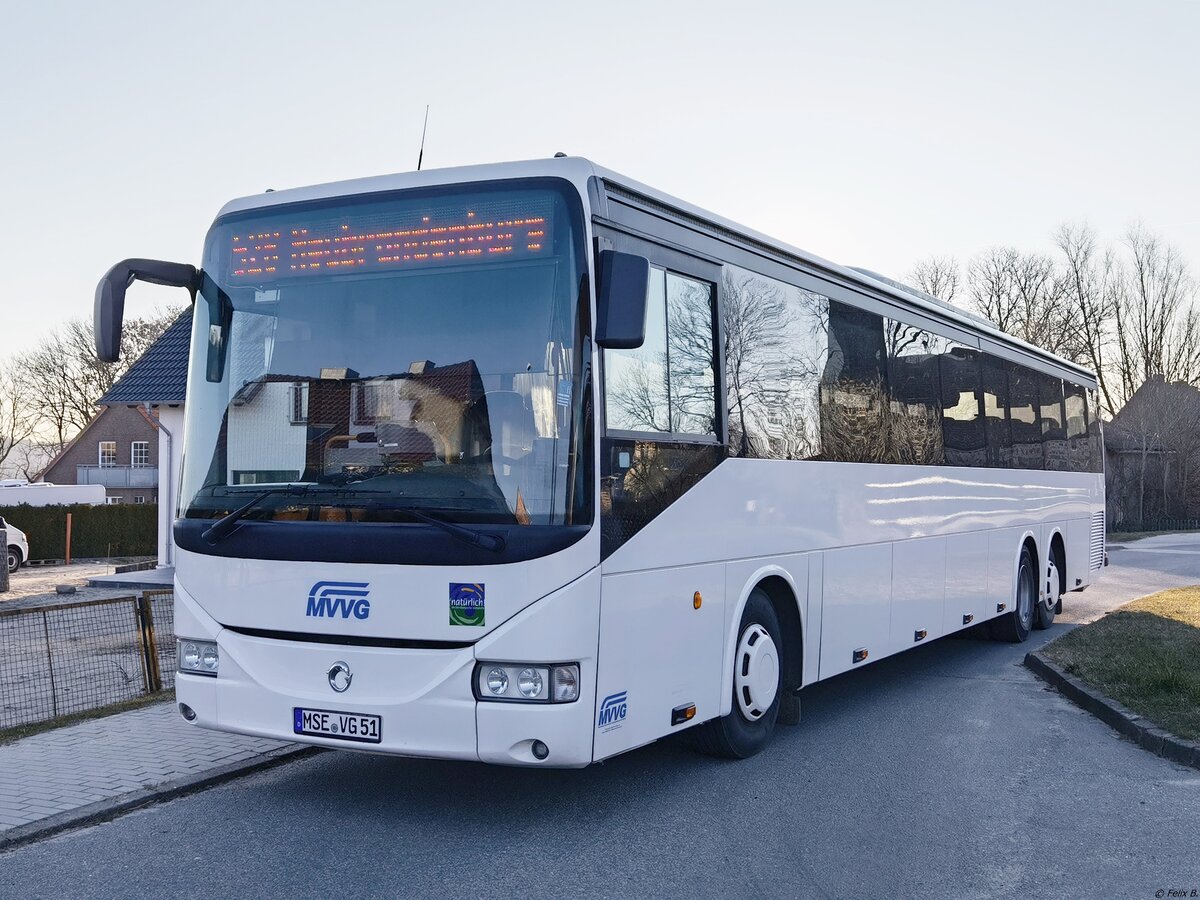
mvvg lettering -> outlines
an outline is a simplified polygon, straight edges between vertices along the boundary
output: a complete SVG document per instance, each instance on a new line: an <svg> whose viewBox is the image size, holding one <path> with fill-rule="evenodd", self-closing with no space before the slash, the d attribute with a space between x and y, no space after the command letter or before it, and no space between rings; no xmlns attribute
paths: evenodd
<svg viewBox="0 0 1200 900"><path fill-rule="evenodd" d="M601 704L597 724L599 728L611 727L621 723L625 719L627 712L627 692L623 691L606 697Z"/></svg>
<svg viewBox="0 0 1200 900"><path fill-rule="evenodd" d="M369 583L327 582L317 582L309 593L305 616L312 617L337 618L348 619L353 615L356 619L365 620L370 615Z"/></svg>

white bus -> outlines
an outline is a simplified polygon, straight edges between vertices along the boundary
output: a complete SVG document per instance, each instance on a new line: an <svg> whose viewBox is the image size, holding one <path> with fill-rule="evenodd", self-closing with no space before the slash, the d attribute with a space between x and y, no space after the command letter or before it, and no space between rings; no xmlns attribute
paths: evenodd
<svg viewBox="0 0 1200 900"><path fill-rule="evenodd" d="M175 528L179 712L197 726L334 747L522 765L581 766L689 729L702 749L741 758L759 751L778 724L798 722L800 688L976 624L1014 642L1051 623L1067 592L1088 587L1104 563L1104 476L1096 384L1089 371L1006 336L984 321L901 285L814 257L575 157L389 176L269 193L228 203L208 233L201 266L130 259L112 268L96 291L97 352L116 356L125 288L134 279L187 287L196 299L180 502Z"/></svg>

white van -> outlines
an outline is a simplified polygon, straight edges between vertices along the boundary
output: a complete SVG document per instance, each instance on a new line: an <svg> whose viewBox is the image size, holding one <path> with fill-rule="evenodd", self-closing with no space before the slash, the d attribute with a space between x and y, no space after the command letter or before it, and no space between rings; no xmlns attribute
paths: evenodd
<svg viewBox="0 0 1200 900"><path fill-rule="evenodd" d="M10 574L15 573L23 563L29 559L29 548L26 534L0 517L0 527L6 531L7 537L7 563Z"/></svg>

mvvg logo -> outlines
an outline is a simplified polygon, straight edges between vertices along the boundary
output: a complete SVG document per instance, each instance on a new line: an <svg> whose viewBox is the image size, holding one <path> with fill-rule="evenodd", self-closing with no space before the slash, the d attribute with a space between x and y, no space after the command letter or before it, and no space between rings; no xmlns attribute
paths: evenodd
<svg viewBox="0 0 1200 900"><path fill-rule="evenodd" d="M348 619L351 615L360 620L366 620L370 614L369 591L369 583L321 581L314 584L309 593L305 616Z"/></svg>
<svg viewBox="0 0 1200 900"><path fill-rule="evenodd" d="M608 731L620 726L627 715L627 692L623 691L608 696L602 701L596 726L603 731Z"/></svg>

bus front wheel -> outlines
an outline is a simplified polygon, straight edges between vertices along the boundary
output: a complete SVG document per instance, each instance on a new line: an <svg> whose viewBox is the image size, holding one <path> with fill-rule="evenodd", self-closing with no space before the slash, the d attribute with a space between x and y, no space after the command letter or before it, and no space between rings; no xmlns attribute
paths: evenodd
<svg viewBox="0 0 1200 900"><path fill-rule="evenodd" d="M773 605L764 590L755 587L747 600L739 626L732 683L732 708L729 714L702 724L693 730L696 748L711 755L741 759L755 755L767 744L775 728L783 692L782 629Z"/></svg>

